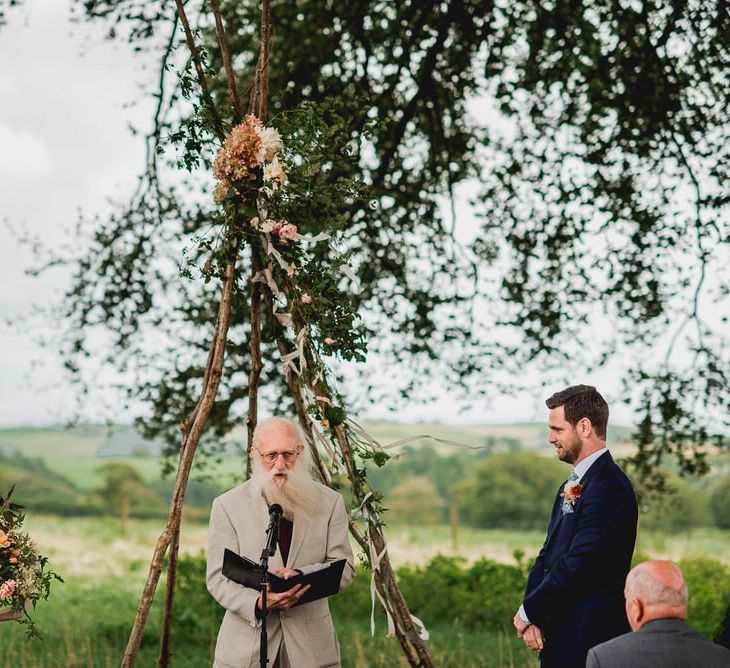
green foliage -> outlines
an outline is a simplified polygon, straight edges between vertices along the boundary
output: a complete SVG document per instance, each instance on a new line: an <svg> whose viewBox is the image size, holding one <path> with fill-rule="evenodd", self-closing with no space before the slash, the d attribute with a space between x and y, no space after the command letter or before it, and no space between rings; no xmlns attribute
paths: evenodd
<svg viewBox="0 0 730 668"><path fill-rule="evenodd" d="M398 571L399 582L412 610L428 625L441 621L463 626L468 629L485 628L493 630L508 630L515 610L519 607L524 591L526 572L524 567L501 564L487 560L476 561L472 566L465 567L464 559L438 556L425 567L404 567Z"/></svg>
<svg viewBox="0 0 730 668"><path fill-rule="evenodd" d="M428 625L459 625L471 631L478 630L498 631L507 629L523 595L526 576L526 567L501 564L487 560L480 560L468 567L461 558L439 556L423 567L404 567L397 570L399 583L414 613ZM176 616L174 631L197 642L205 643L216 633L222 614L220 607L209 595L205 587L205 558L185 556L179 561L178 602L181 610ZM336 621L363 621L369 618L371 602L369 572L359 567L357 576L353 584L329 601ZM382 622L382 612L378 612L379 622Z"/></svg>
<svg viewBox="0 0 730 668"><path fill-rule="evenodd" d="M438 493L434 485L428 478L422 476L407 479L392 489L383 501L389 512L387 516L389 523L403 523L421 525L429 525L442 524L445 520L446 502Z"/></svg>
<svg viewBox="0 0 730 668"><path fill-rule="evenodd" d="M469 525L486 528L545 529L558 488L569 472L566 466L556 460L542 457L531 453L514 453L490 457L476 466L473 475L454 487L453 491L459 507L460 515Z"/></svg>
<svg viewBox="0 0 730 668"><path fill-rule="evenodd" d="M712 524L713 519L710 507L710 500L706 485L702 485L696 481L693 483L674 474L666 474L662 492L650 491L642 495L640 511L640 521L645 529L669 532L675 532Z"/></svg>
<svg viewBox="0 0 730 668"><path fill-rule="evenodd" d="M428 479L435 487L437 494L444 499L449 498L449 492L452 486L464 477L469 469L478 461L478 456L458 450L451 451L446 454L441 454L431 445L418 446L406 446L401 453L391 459L387 466L378 468L371 466L367 467L367 475L372 485L387 495L404 480L414 477L422 477Z"/></svg>
<svg viewBox="0 0 730 668"><path fill-rule="evenodd" d="M724 475L716 481L711 493L710 504L715 524L718 528L730 529L730 475Z"/></svg>
<svg viewBox="0 0 730 668"><path fill-rule="evenodd" d="M198 556L181 555L178 562L176 593L177 602L172 629L173 644L180 641L188 642L203 647L213 646L225 611L212 597L206 589L206 557L202 554Z"/></svg>
<svg viewBox="0 0 730 668"><path fill-rule="evenodd" d="M688 617L687 621L694 628L710 638L716 637L721 630L721 625L730 606L730 568L725 564L705 558L683 559L679 564L687 582L689 598Z"/></svg>

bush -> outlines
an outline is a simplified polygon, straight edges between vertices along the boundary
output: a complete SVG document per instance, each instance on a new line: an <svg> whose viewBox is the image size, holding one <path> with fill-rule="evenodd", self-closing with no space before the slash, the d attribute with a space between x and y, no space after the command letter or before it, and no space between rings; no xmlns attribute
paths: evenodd
<svg viewBox="0 0 730 668"><path fill-rule="evenodd" d="M730 567L714 560L700 558L682 560L679 564L687 582L689 597L688 624L698 631L711 638L717 637L721 630L726 611L730 605Z"/></svg>
<svg viewBox="0 0 730 668"><path fill-rule="evenodd" d="M724 475L717 481L711 494L710 501L715 525L720 528L726 529L730 529L730 475Z"/></svg>
<svg viewBox="0 0 730 668"><path fill-rule="evenodd" d="M172 636L174 641L181 640L201 646L214 646L219 628L225 611L209 593L206 584L206 557L202 554L197 556L181 555L178 561L175 607L173 617Z"/></svg>
<svg viewBox="0 0 730 668"><path fill-rule="evenodd" d="M476 562L471 567L465 567L463 558L438 556L425 567L403 567L396 572L404 594L413 613L427 625L458 624L469 630L484 630L501 631L509 628L514 614L521 602L527 575L525 567L503 564L483 559Z"/></svg>
<svg viewBox="0 0 730 668"><path fill-rule="evenodd" d="M403 567L397 570L397 577L412 613L418 617L428 626L460 625L467 630L500 631L511 629L511 620L521 602L527 575L526 566L502 564L482 559L467 567L463 558L438 556L424 567ZM224 612L207 591L205 584L205 558L201 556L184 556L179 560L173 633L189 641L203 643L214 642ZM336 621L360 621L369 619L371 610L370 572L361 566L352 585L328 601ZM382 622L383 614L379 602L376 606L378 620Z"/></svg>

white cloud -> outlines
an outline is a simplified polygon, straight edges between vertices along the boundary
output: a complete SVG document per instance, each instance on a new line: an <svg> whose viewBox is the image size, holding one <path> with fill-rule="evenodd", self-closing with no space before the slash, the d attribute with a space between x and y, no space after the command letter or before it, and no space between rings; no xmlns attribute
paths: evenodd
<svg viewBox="0 0 730 668"><path fill-rule="evenodd" d="M0 123L0 177L5 181L4 188L9 186L6 180L10 179L12 186L14 181L24 181L41 178L50 173L53 168L53 160L50 150L39 136L27 131L17 130L7 125Z"/></svg>

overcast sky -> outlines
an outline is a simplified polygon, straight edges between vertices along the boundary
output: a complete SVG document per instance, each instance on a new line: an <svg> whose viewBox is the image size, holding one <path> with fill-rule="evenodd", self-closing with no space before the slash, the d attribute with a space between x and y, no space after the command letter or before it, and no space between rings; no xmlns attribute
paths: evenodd
<svg viewBox="0 0 730 668"><path fill-rule="evenodd" d="M18 321L32 305L45 306L58 300L67 282L67 273L58 269L39 278L26 277L25 270L33 264L30 253L16 243L6 224L25 230L51 245L65 243L81 209L88 215L107 211L106 198L123 199L131 190L145 158L142 143L127 130L130 122L146 130L151 104L139 95L137 84L144 75L124 45L105 42L101 27L70 25L68 3L57 0L26 0L24 7L10 14L10 24L0 31L0 241L4 255L0 268L0 425L58 423L71 417L72 391L61 374L59 361L52 351L39 348L33 341L43 328L37 322L31 326ZM543 388L536 378L536 390L517 397L505 397L489 405L479 404L461 414L462 405L447 392L436 404L400 406L396 418L409 421L436 419L445 422L482 422L539 421L545 419L544 396L558 387ZM589 380L616 392L616 374L606 372ZM108 417L91 398L86 413L87 419L99 420ZM383 407L375 407L359 417L394 417ZM613 413L621 423L631 419L627 411L621 407ZM113 419L128 420L134 416L116 414Z"/></svg>

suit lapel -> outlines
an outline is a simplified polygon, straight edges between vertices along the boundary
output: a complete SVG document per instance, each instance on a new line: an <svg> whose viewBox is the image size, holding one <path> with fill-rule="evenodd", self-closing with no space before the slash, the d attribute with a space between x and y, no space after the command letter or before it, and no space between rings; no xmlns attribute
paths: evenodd
<svg viewBox="0 0 730 668"><path fill-rule="evenodd" d="M551 521L545 545L546 549L548 549L553 538L557 531L557 530L561 523L563 518L562 507L562 500L561 493L567 480L560 486L560 487L556 497Z"/></svg>
<svg viewBox="0 0 730 668"><path fill-rule="evenodd" d="M309 528L310 520L309 518L294 519L291 543L287 561L289 568L293 568L294 564Z"/></svg>
<svg viewBox="0 0 730 668"><path fill-rule="evenodd" d="M251 515L255 520L252 526L242 526L239 531L240 535L246 535L250 536L253 547L250 558L258 564L266 544L267 532L269 519L268 506L264 497L260 494L252 494L250 490L246 490L248 499L244 501L244 505L251 509ZM277 548L273 556L270 557L268 562L269 570L272 571L283 566L282 557L278 543ZM243 512L238 515L242 518L248 517L249 513Z"/></svg>
<svg viewBox="0 0 730 668"><path fill-rule="evenodd" d="M555 518L551 523L546 544L548 548L562 522L564 517L562 510L562 498L560 495L567 481L567 479L560 488L558 494L555 504L553 517ZM598 458L591 466L579 482L585 487L594 475L614 463L609 451ZM554 516L557 512L557 517Z"/></svg>

